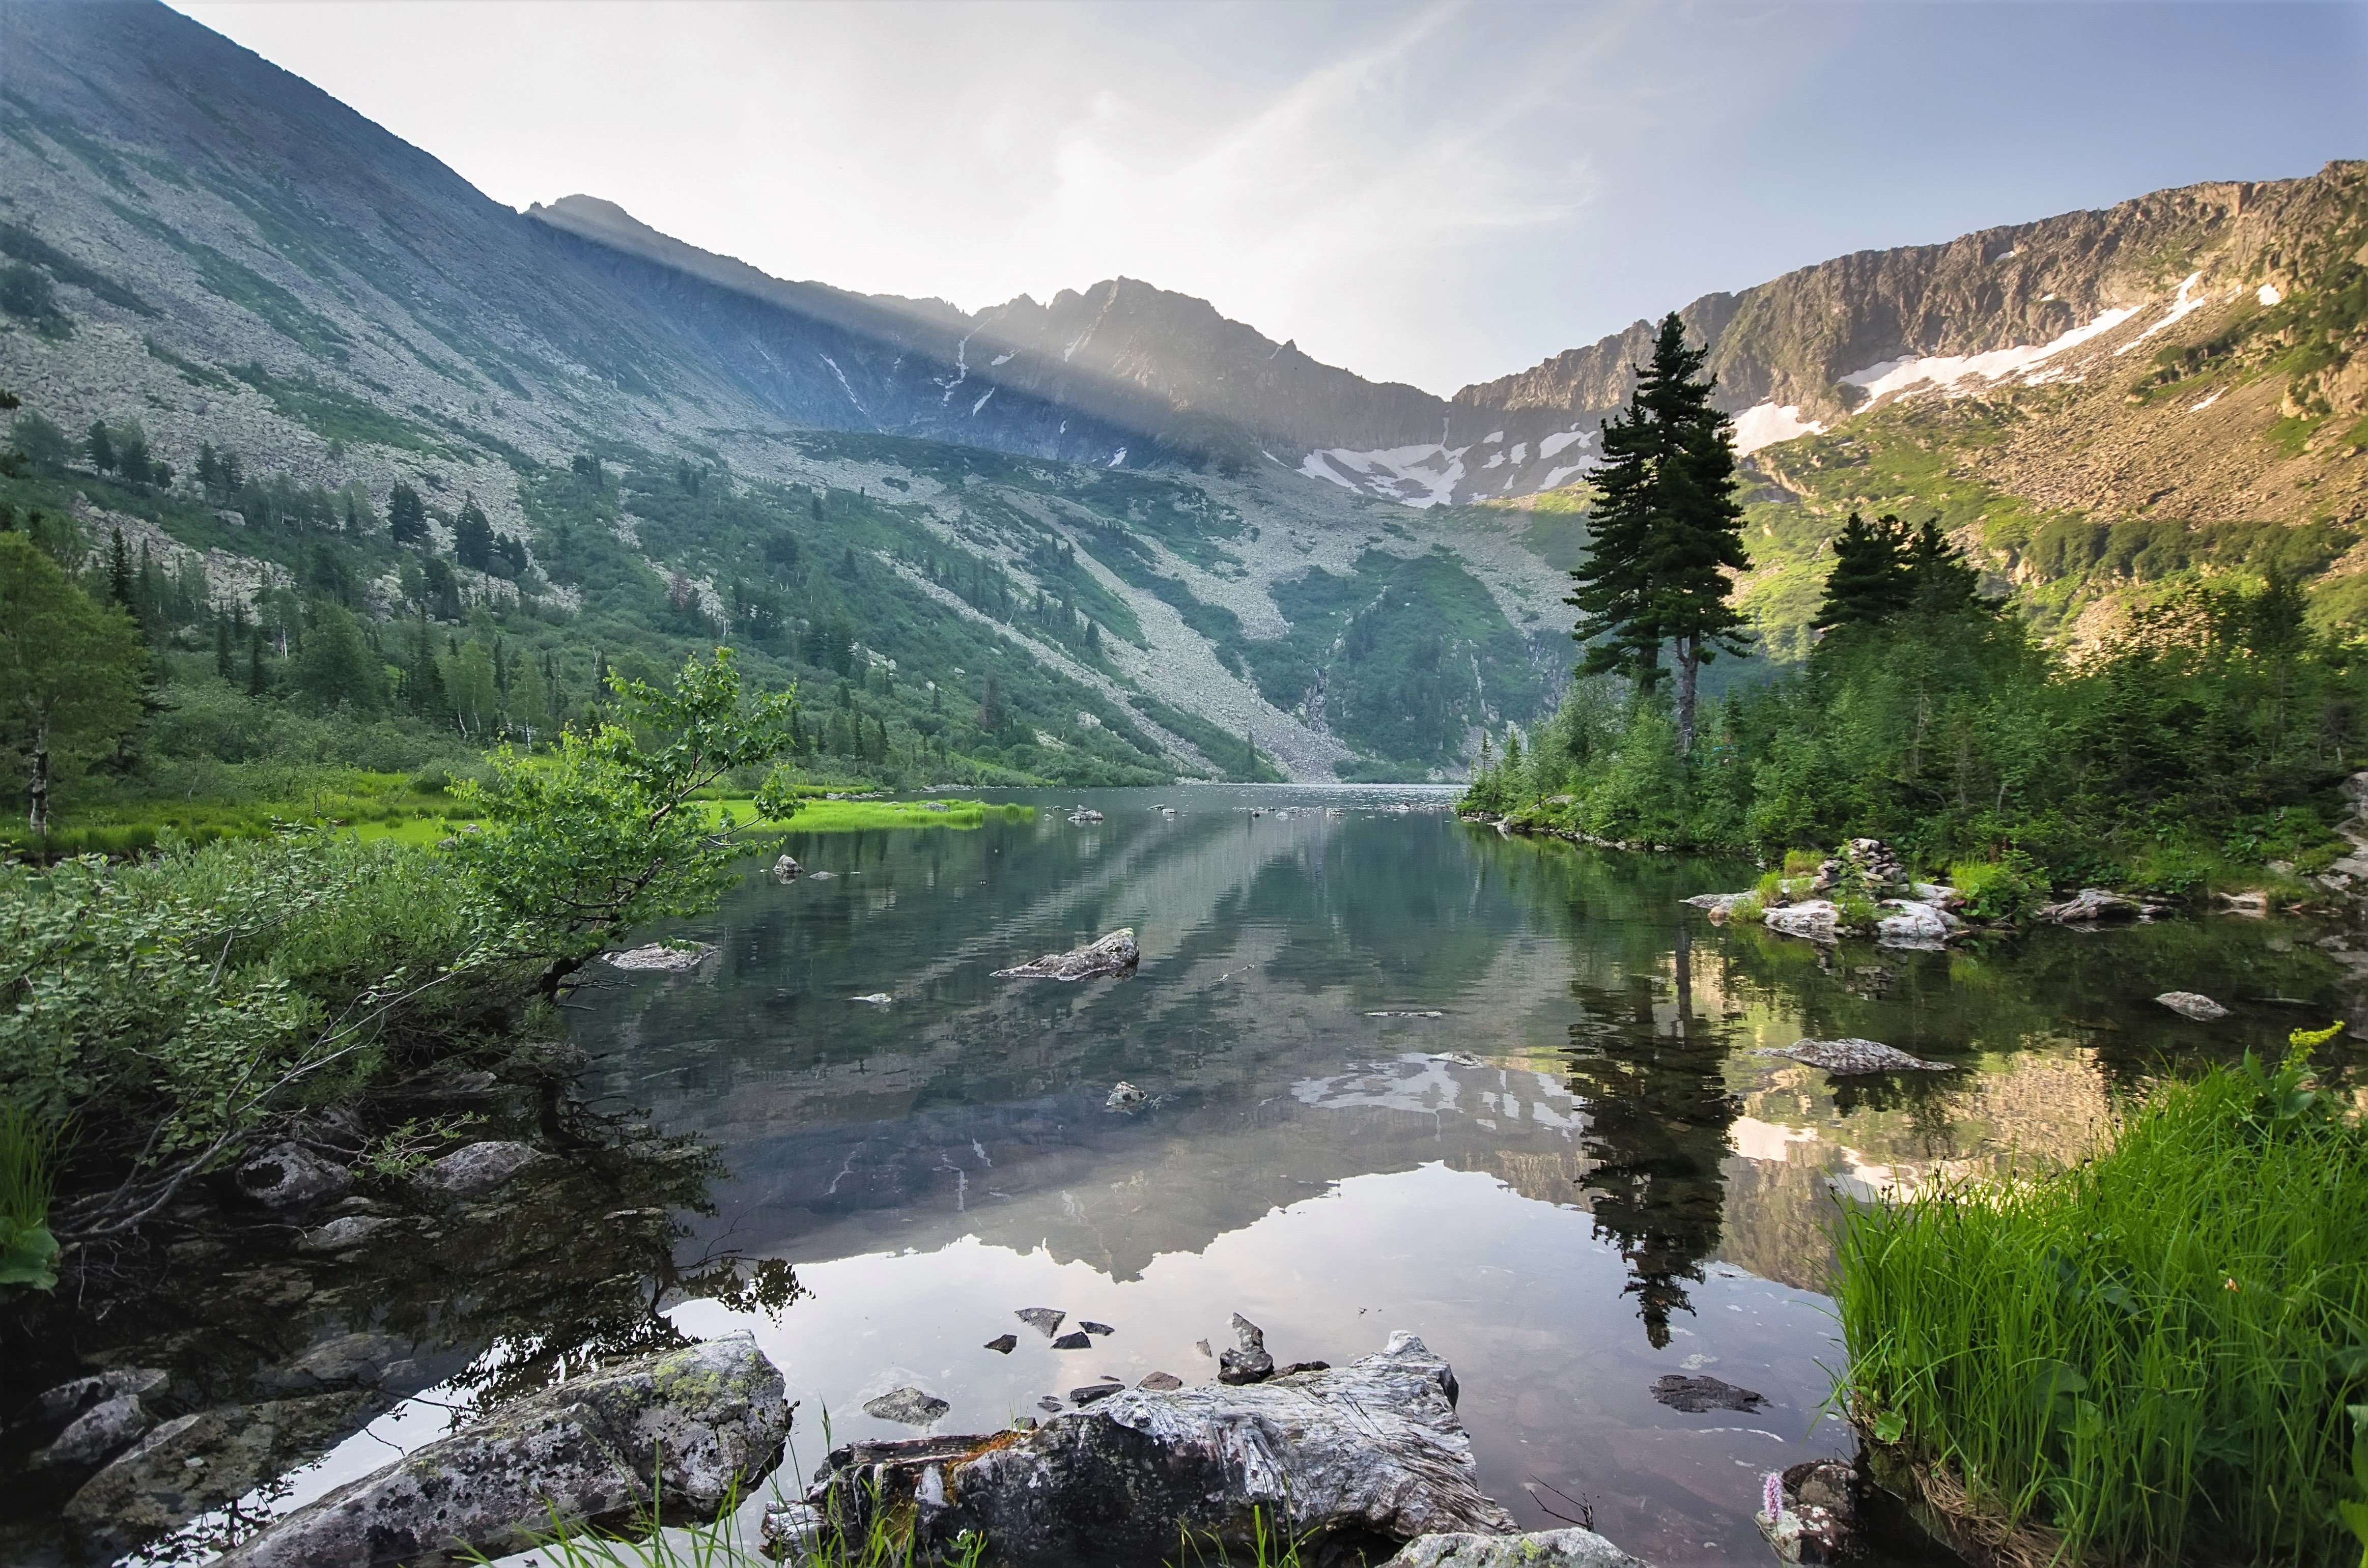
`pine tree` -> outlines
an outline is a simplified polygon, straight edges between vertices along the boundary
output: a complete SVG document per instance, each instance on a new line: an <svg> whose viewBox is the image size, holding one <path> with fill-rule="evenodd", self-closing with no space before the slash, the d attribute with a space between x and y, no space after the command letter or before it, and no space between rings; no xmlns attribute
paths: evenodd
<svg viewBox="0 0 2368 1568"><path fill-rule="evenodd" d="M248 696L257 698L264 696L269 687L264 662L264 642L259 625L251 634L248 682Z"/></svg>
<svg viewBox="0 0 2368 1568"><path fill-rule="evenodd" d="M1938 615L1959 614L1982 604L1978 597L1979 574L1963 551L1951 545L1935 519L1929 517L1902 551L1909 581L1911 607L1919 613Z"/></svg>
<svg viewBox="0 0 2368 1568"><path fill-rule="evenodd" d="M1683 756L1692 748L1698 667L1722 652L1741 652L1734 638L1745 623L1731 603L1731 572L1746 568L1731 424L1710 402L1715 378L1698 379L1708 350L1687 347L1682 321L1673 312L1665 319L1625 411L1606 422L1601 439L1607 461L1590 477L1598 496L1589 518L1590 559L1572 574L1577 585L1566 601L1581 612L1573 635L1587 646L1579 673L1620 672L1647 693L1658 685L1662 643L1673 641L1678 671L1678 747Z"/></svg>
<svg viewBox="0 0 2368 1568"><path fill-rule="evenodd" d="M218 676L227 683L234 680L233 653L229 618L218 613L216 619L216 636L215 663Z"/></svg>
<svg viewBox="0 0 2368 1568"><path fill-rule="evenodd" d="M1907 605L1911 585L1902 555L1905 531L1895 516L1886 516L1871 524L1853 510L1834 542L1835 563L1827 579L1820 608L1811 624L1816 630L1831 631L1841 627L1881 624Z"/></svg>
<svg viewBox="0 0 2368 1568"><path fill-rule="evenodd" d="M108 591L111 601L129 609L134 608L133 575L125 539L119 527L113 530L108 574Z"/></svg>
<svg viewBox="0 0 2368 1568"><path fill-rule="evenodd" d="M427 533L425 506L416 489L404 482L397 482L392 489L389 505L390 534L396 544L409 544L425 538Z"/></svg>

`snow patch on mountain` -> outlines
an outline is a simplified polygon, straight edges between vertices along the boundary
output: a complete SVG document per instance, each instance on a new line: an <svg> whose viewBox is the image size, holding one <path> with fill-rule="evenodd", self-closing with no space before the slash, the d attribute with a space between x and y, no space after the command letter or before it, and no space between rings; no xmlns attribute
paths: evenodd
<svg viewBox="0 0 2368 1568"><path fill-rule="evenodd" d="M2202 278L2202 272L2198 271L2188 276L2180 285L2173 301L2163 318L2148 326L2130 341L2116 347L2113 352L2116 357L2125 355L2157 334L2172 325L2186 315L2210 302L2208 297L2192 297L2195 287Z"/></svg>
<svg viewBox="0 0 2368 1568"><path fill-rule="evenodd" d="M1733 416L1735 449L1740 455L1809 434L1821 434L1826 427L1820 423L1801 419L1798 405L1781 405L1765 401Z"/></svg>
<svg viewBox="0 0 2368 1568"><path fill-rule="evenodd" d="M1914 356L1880 362L1840 377L1840 381L1868 392L1868 407L1887 397L1910 395L1930 387L1952 396L1964 396L2005 378L2030 369L2064 352L2118 327L2138 313L2138 306L2108 310L2085 325L2069 330L2045 345L2011 347L1970 356ZM2025 378L2032 385L2045 377L2044 372Z"/></svg>
<svg viewBox="0 0 2368 1568"><path fill-rule="evenodd" d="M1421 508L1452 504L1455 489L1466 475L1463 459L1469 448L1449 449L1438 443L1368 451L1330 449L1308 453L1298 472L1349 489Z"/></svg>
<svg viewBox="0 0 2368 1568"><path fill-rule="evenodd" d="M1553 433L1542 438L1539 443L1537 455L1541 460L1553 458L1574 442L1584 442L1591 440L1597 432L1576 429Z"/></svg>

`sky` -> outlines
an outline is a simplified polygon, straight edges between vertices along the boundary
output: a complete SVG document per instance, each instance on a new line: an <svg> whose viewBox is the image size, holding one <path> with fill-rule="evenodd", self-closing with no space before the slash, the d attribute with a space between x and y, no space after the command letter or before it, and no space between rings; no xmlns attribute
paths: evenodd
<svg viewBox="0 0 2368 1568"><path fill-rule="evenodd" d="M782 277L980 307L1127 276L1196 296L1324 361L1440 392L1512 372L1692 300L1851 251L1930 242L2203 180L2289 177L2368 153L2368 4L1529 3L1423 0L1084 4L1084 0L747 4L699 0L182 0L184 12L330 92L514 208L579 192L611 199L658 230Z"/></svg>

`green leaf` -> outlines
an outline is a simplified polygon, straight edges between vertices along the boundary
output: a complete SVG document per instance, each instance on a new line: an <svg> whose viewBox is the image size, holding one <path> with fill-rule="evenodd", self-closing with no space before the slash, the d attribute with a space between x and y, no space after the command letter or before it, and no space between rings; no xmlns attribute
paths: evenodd
<svg viewBox="0 0 2368 1568"><path fill-rule="evenodd" d="M54 1289L58 1281L54 1265L62 1248L45 1224L26 1229L10 1228L4 1244L0 1244L0 1287L24 1287L45 1291Z"/></svg>
<svg viewBox="0 0 2368 1568"><path fill-rule="evenodd" d="M1884 1445L1897 1445L1906 1434L1907 1425L1905 1417L1896 1412L1885 1411L1876 1415L1871 1425L1873 1436Z"/></svg>

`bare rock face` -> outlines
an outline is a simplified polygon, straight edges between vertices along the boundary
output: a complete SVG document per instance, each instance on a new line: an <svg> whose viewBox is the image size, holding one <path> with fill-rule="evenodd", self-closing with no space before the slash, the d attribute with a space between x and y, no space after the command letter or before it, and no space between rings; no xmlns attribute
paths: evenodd
<svg viewBox="0 0 2368 1568"><path fill-rule="evenodd" d="M1555 1530L1508 1535L1461 1533L1428 1534L1410 1542L1382 1568L1649 1568L1649 1564L1621 1551L1609 1540L1588 1529L1575 1527Z"/></svg>
<svg viewBox="0 0 2368 1568"><path fill-rule="evenodd" d="M1383 1351L1340 1369L1283 1376L1254 1386L1117 1391L1032 1431L855 1446L834 1452L806 1501L836 1530L860 1540L873 1507L913 1514L916 1560L943 1552L964 1529L985 1535L990 1560L1008 1568L1063 1568L1076 1562L1147 1568L1174 1558L1181 1530L1216 1553L1250 1552L1256 1509L1267 1527L1302 1540L1304 1561L1316 1564L1360 1552L1374 1560L1403 1541L1439 1532L1508 1535L1512 1517L1480 1491L1469 1439L1454 1414L1452 1370L1412 1335L1397 1333Z"/></svg>
<svg viewBox="0 0 2368 1568"><path fill-rule="evenodd" d="M1064 953L1046 955L1024 964L993 971L996 978L1049 978L1065 982L1075 982L1095 977L1132 973L1139 961L1140 952L1134 931L1130 926L1109 934L1087 946Z"/></svg>
<svg viewBox="0 0 2368 1568"><path fill-rule="evenodd" d="M1853 1074L1907 1071L1953 1071L1953 1064L1919 1059L1883 1043L1856 1038L1847 1038L1834 1040L1804 1040L1790 1047L1760 1049L1754 1054L1789 1059L1838 1074Z"/></svg>
<svg viewBox="0 0 2368 1568"><path fill-rule="evenodd" d="M495 1558L528 1548L534 1531L548 1529L552 1511L601 1528L624 1528L654 1504L669 1523L712 1520L736 1487L744 1494L778 1464L789 1421L783 1381L747 1335L649 1356L553 1385L298 1510L220 1559L221 1568L424 1568L462 1561L472 1549Z"/></svg>

